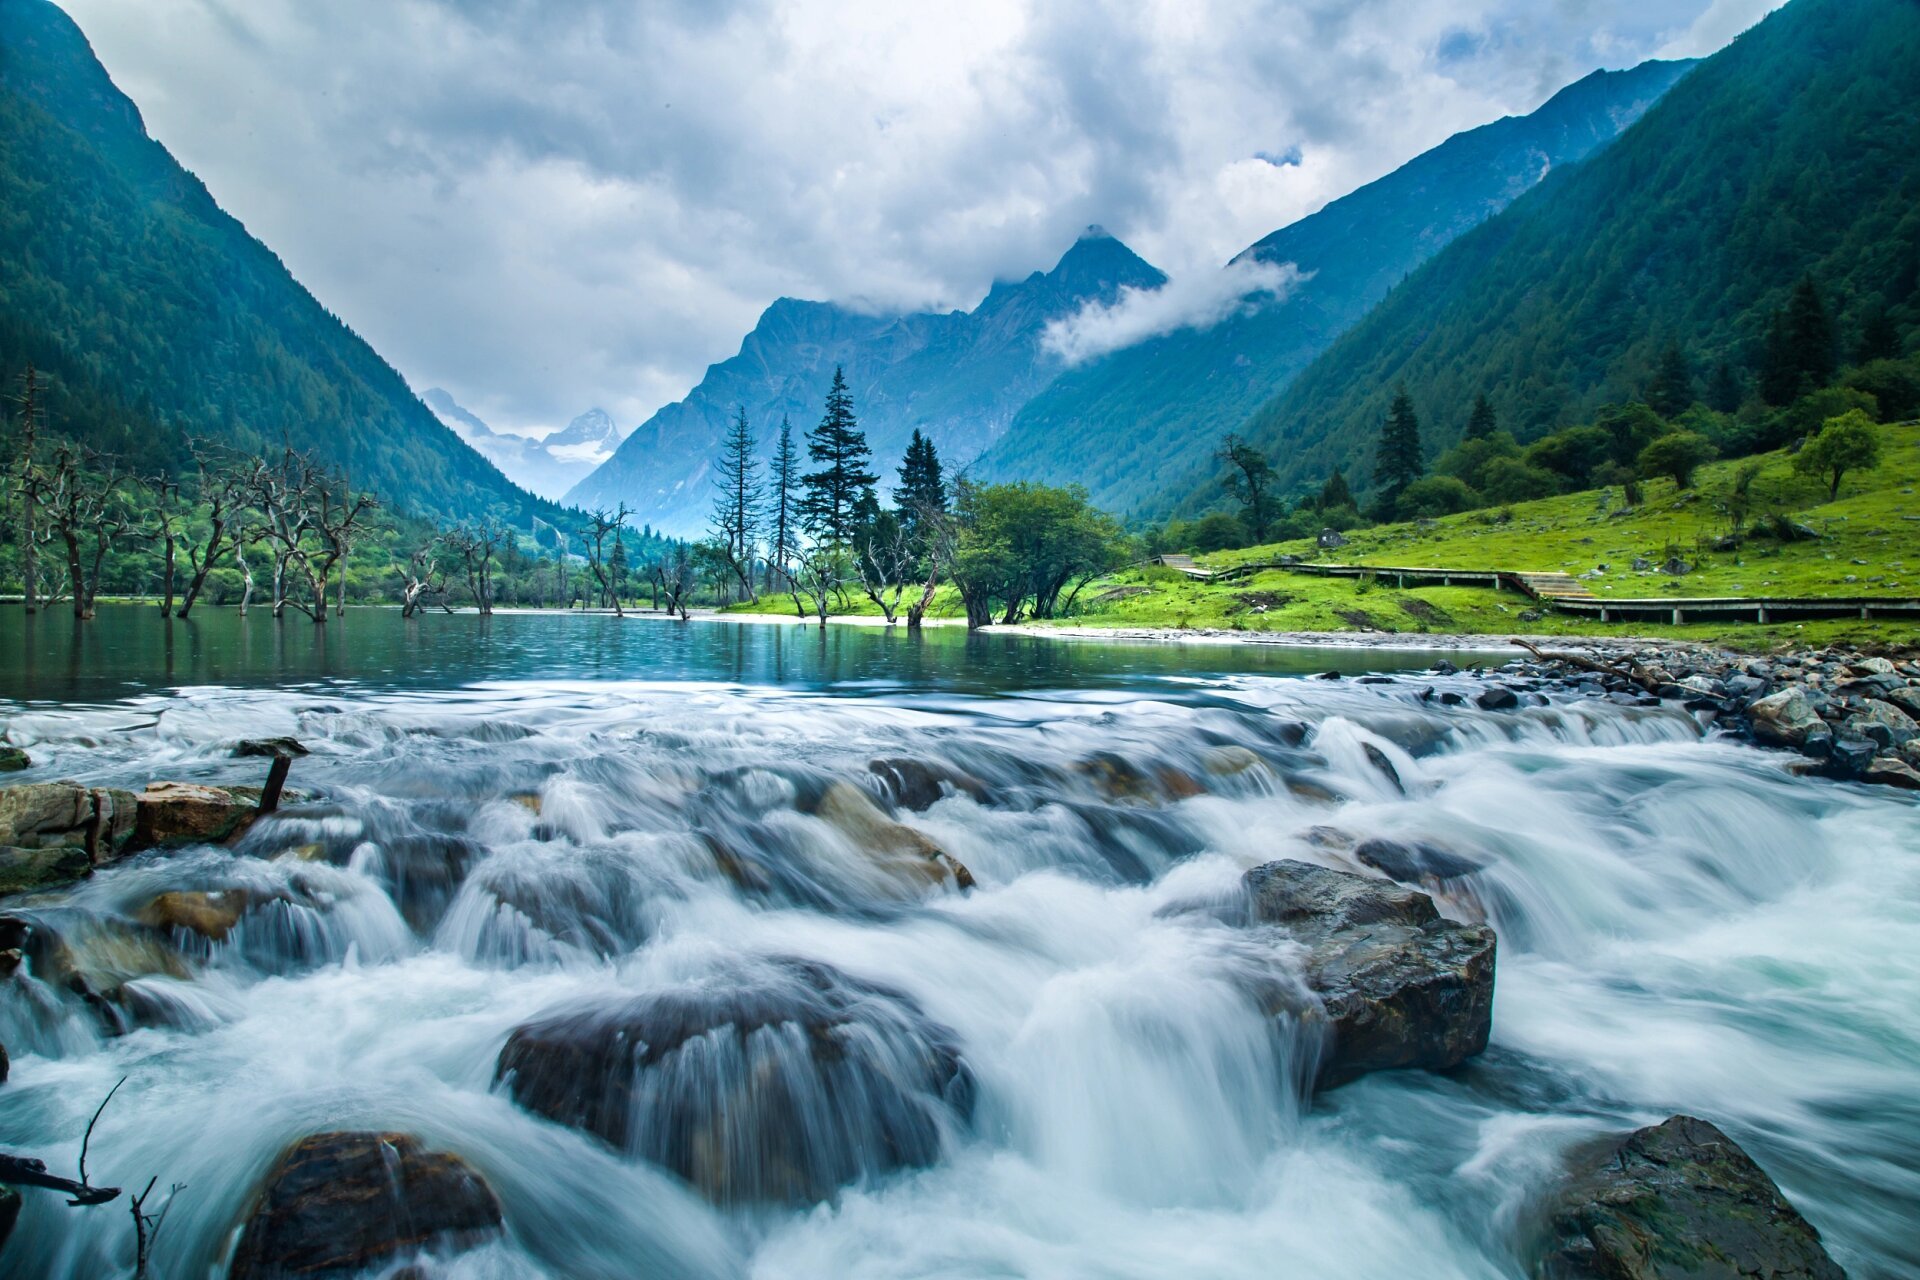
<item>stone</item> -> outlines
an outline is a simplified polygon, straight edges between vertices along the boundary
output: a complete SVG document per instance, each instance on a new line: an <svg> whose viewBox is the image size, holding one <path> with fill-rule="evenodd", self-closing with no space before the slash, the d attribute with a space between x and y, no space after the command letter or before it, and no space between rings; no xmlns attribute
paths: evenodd
<svg viewBox="0 0 1920 1280"><path fill-rule="evenodd" d="M296 739L288 736L241 740L235 744L232 754L238 758L263 758L296 757L308 755L310 750Z"/></svg>
<svg viewBox="0 0 1920 1280"><path fill-rule="evenodd" d="M1827 758L1828 772L1839 778L1850 779L1859 777L1880 753L1879 745L1870 739L1842 735L1835 738Z"/></svg>
<svg viewBox="0 0 1920 1280"><path fill-rule="evenodd" d="M1323 549L1334 549L1347 546L1350 540L1337 530L1330 528L1324 528L1317 537L1317 545Z"/></svg>
<svg viewBox="0 0 1920 1280"><path fill-rule="evenodd" d="M20 1193L12 1187L0 1186L0 1251L3 1251L17 1221L22 1205L22 1198Z"/></svg>
<svg viewBox="0 0 1920 1280"><path fill-rule="evenodd" d="M142 848L205 843L221 843L243 832L258 814L254 806L245 802L235 789L180 782L152 782L137 797L135 841Z"/></svg>
<svg viewBox="0 0 1920 1280"><path fill-rule="evenodd" d="M39 848L0 846L0 896L44 891L72 884L91 875L94 864L84 848L68 845L56 845Z"/></svg>
<svg viewBox="0 0 1920 1280"><path fill-rule="evenodd" d="M306 1137L284 1153L269 1174L244 1227L228 1274L230 1280L345 1280L413 1253L462 1251L503 1234L499 1202L484 1180L459 1156L425 1150L417 1139L405 1133L333 1132Z"/></svg>
<svg viewBox="0 0 1920 1280"><path fill-rule="evenodd" d="M1808 736L1821 722L1805 692L1797 687L1790 687L1750 702L1747 707L1755 738L1763 742L1783 746L1799 746L1805 743Z"/></svg>
<svg viewBox="0 0 1920 1280"><path fill-rule="evenodd" d="M1859 675L1898 675L1898 669L1892 661L1883 657L1868 657L1848 663L1849 670Z"/></svg>
<svg viewBox="0 0 1920 1280"><path fill-rule="evenodd" d="M214 942L223 942L250 906L250 896L244 888L216 891L175 891L160 894L134 914L140 924L161 929L182 929Z"/></svg>
<svg viewBox="0 0 1920 1280"><path fill-rule="evenodd" d="M984 805L988 800L987 788L980 780L955 768L936 762L903 757L869 760L868 769L882 784L895 805L919 813L948 795L963 794Z"/></svg>
<svg viewBox="0 0 1920 1280"><path fill-rule="evenodd" d="M86 843L85 830L93 815L92 793L75 782L25 783L0 789L0 845L33 848L61 845L76 845L84 849Z"/></svg>
<svg viewBox="0 0 1920 1280"><path fill-rule="evenodd" d="M1873 695L1879 700L1891 704L1916 721L1920 721L1920 688L1903 685L1887 689Z"/></svg>
<svg viewBox="0 0 1920 1280"><path fill-rule="evenodd" d="M1427 895L1393 883L1286 859L1254 868L1244 878L1251 922L1278 927L1309 949L1304 964L1305 981L1321 1002L1318 1010L1287 1009L1284 999L1271 1011L1324 1020L1332 1036L1318 1069L1317 1087L1332 1088L1373 1071L1403 1068L1448 1069L1484 1051L1490 1035L1496 941L1491 928L1443 919Z"/></svg>
<svg viewBox="0 0 1920 1280"><path fill-rule="evenodd" d="M1896 747L1920 737L1920 723L1899 707L1888 701L1869 700L1862 703L1857 711L1847 719L1848 729L1860 736L1869 736L1887 746Z"/></svg>
<svg viewBox="0 0 1920 1280"><path fill-rule="evenodd" d="M26 751L18 747L8 745L0 747L0 772L16 772L28 769L32 764L30 757Z"/></svg>
<svg viewBox="0 0 1920 1280"><path fill-rule="evenodd" d="M1532 1274L1538 1280L1704 1280L1709 1277L1779 1280L1845 1280L1843 1271L1828 1256L1815 1229L1788 1203L1768 1176L1739 1146L1708 1121L1681 1114L1621 1139L1597 1144L1576 1155L1568 1180L1550 1197Z"/></svg>
<svg viewBox="0 0 1920 1280"><path fill-rule="evenodd" d="M1486 710L1502 710L1514 708L1520 704L1517 692L1504 687L1497 686L1485 690L1474 698L1475 705Z"/></svg>
<svg viewBox="0 0 1920 1280"><path fill-rule="evenodd" d="M1401 842L1373 837L1361 843L1355 848L1355 856L1361 862L1404 884L1437 883L1464 877L1482 869L1482 864L1434 845L1422 842Z"/></svg>
<svg viewBox="0 0 1920 1280"><path fill-rule="evenodd" d="M815 815L835 828L874 860L875 865L910 890L949 883L961 889L974 887L972 874L928 836L913 827L892 820L862 789L840 780L828 785L815 810Z"/></svg>
<svg viewBox="0 0 1920 1280"><path fill-rule="evenodd" d="M1909 790L1920 791L1920 771L1897 757L1879 757L1870 762L1861 775L1863 781Z"/></svg>
<svg viewBox="0 0 1920 1280"><path fill-rule="evenodd" d="M1202 758L1202 767L1209 773L1217 777L1237 776L1262 766L1263 762L1259 756L1248 748L1234 745L1210 748Z"/></svg>
<svg viewBox="0 0 1920 1280"><path fill-rule="evenodd" d="M818 962L784 957L736 962L710 978L612 1003L561 1009L514 1029L499 1056L495 1077L522 1107L597 1136L622 1152L663 1165L722 1205L817 1203L860 1178L937 1161L945 1129L970 1118L976 1085L950 1030L932 1021L904 994L850 977Z"/></svg>

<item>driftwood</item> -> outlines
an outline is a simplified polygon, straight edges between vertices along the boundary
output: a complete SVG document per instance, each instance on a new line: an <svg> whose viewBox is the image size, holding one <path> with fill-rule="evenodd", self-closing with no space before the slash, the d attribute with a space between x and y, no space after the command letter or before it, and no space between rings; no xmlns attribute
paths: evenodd
<svg viewBox="0 0 1920 1280"><path fill-rule="evenodd" d="M1598 674L1622 677L1630 680L1647 692L1655 692L1660 684L1645 672L1644 668L1630 659L1622 659L1619 663L1609 664L1573 652L1544 651L1526 639L1517 636L1509 638L1511 643L1528 651L1537 661L1558 663Z"/></svg>
<svg viewBox="0 0 1920 1280"><path fill-rule="evenodd" d="M119 1188L94 1186L48 1173L44 1161L0 1153L0 1183L37 1187L63 1192L70 1196L69 1204L76 1206L90 1206L109 1202L121 1195Z"/></svg>

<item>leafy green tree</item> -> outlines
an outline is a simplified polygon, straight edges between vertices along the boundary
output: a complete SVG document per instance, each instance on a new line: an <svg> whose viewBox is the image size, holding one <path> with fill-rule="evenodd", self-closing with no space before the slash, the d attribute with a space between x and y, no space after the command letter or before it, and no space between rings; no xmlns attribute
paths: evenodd
<svg viewBox="0 0 1920 1280"><path fill-rule="evenodd" d="M1402 385L1397 389L1381 431L1375 454L1374 482L1380 488L1382 508L1391 512L1403 490L1425 472L1419 422L1411 397Z"/></svg>
<svg viewBox="0 0 1920 1280"><path fill-rule="evenodd" d="M1470 488L1478 490L1486 485L1488 467L1496 460L1520 457L1521 450L1509 432L1496 431L1487 436L1467 438L1440 457L1434 466L1437 472L1459 479Z"/></svg>
<svg viewBox="0 0 1920 1280"><path fill-rule="evenodd" d="M1565 429L1542 438L1526 448L1525 459L1529 465L1560 476L1560 487L1572 489L1586 488L1595 471L1613 456L1614 438L1610 432L1598 426L1579 426Z"/></svg>
<svg viewBox="0 0 1920 1280"><path fill-rule="evenodd" d="M1504 457L1494 459L1486 465L1481 493L1486 502L1502 505L1533 500L1551 495L1559 491L1561 481L1553 473L1530 464L1523 457Z"/></svg>
<svg viewBox="0 0 1920 1280"><path fill-rule="evenodd" d="M1227 512L1212 512L1183 527L1184 549L1203 554L1249 546L1249 532L1242 520Z"/></svg>
<svg viewBox="0 0 1920 1280"><path fill-rule="evenodd" d="M1467 440L1482 440L1492 436L1497 429L1498 425L1495 411L1487 396L1483 392L1477 394L1470 413L1463 438Z"/></svg>
<svg viewBox="0 0 1920 1280"><path fill-rule="evenodd" d="M867 469L871 453L853 411L852 400L841 368L836 366L821 423L807 434L808 458L821 468L802 477L804 492L797 506L803 526L816 541L844 545L851 543L863 503L870 501L877 476Z"/></svg>
<svg viewBox="0 0 1920 1280"><path fill-rule="evenodd" d="M1127 542L1116 520L1090 505L1084 490L1026 483L979 485L964 481L956 486L953 519L941 547L947 576L961 594L970 628L988 624L998 609L1002 624L1018 623L1024 615L1048 619L1069 611L1079 590L1089 581L1123 563Z"/></svg>
<svg viewBox="0 0 1920 1280"><path fill-rule="evenodd" d="M1595 417L1594 426L1606 433L1609 440L1608 458L1616 464L1631 467L1644 447L1670 430L1669 423L1649 405L1637 402L1604 407Z"/></svg>
<svg viewBox="0 0 1920 1280"><path fill-rule="evenodd" d="M1279 509L1271 491L1274 481L1274 473L1266 455L1237 435L1228 433L1216 457L1227 464L1226 487L1242 508L1241 524L1243 535L1250 535L1252 542L1257 544L1266 542L1269 528Z"/></svg>
<svg viewBox="0 0 1920 1280"><path fill-rule="evenodd" d="M1479 495L1460 479L1450 475L1430 475L1413 482L1402 492L1396 511L1404 519L1434 518L1469 510L1480 505Z"/></svg>
<svg viewBox="0 0 1920 1280"><path fill-rule="evenodd" d="M1857 408L1827 421L1819 433L1795 456L1794 467L1798 473L1823 479L1828 485L1830 501L1837 500L1838 490L1846 472L1877 466L1880 459L1878 431L1870 416Z"/></svg>
<svg viewBox="0 0 1920 1280"><path fill-rule="evenodd" d="M1646 404L1662 418L1671 419L1677 416L1694 402L1692 373L1682 349L1677 342L1669 341L1662 350L1654 375L1647 388Z"/></svg>
<svg viewBox="0 0 1920 1280"><path fill-rule="evenodd" d="M1843 382L1843 389L1870 396L1875 402L1874 417L1881 422L1902 422L1920 416L1920 359L1892 360L1882 359L1849 371Z"/></svg>
<svg viewBox="0 0 1920 1280"><path fill-rule="evenodd" d="M1717 452L1710 440L1696 432L1674 431L1651 442L1640 453L1638 463L1641 474L1647 477L1665 476L1671 478L1679 489L1690 488L1695 470L1713 459Z"/></svg>

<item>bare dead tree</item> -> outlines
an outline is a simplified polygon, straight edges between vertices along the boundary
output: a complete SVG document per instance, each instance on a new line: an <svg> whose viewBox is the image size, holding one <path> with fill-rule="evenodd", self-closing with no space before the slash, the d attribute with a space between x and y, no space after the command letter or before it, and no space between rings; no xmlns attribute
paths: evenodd
<svg viewBox="0 0 1920 1280"><path fill-rule="evenodd" d="M828 542L795 548L789 580L789 591L802 618L808 616L809 608L816 615L820 626L825 627L835 598L842 592L844 583L853 573L852 559L843 545Z"/></svg>
<svg viewBox="0 0 1920 1280"><path fill-rule="evenodd" d="M440 561L443 543L441 538L435 538L413 552L406 566L394 561L392 568L401 578L402 600L402 618L413 618L430 598L440 597L443 605L447 587L447 571Z"/></svg>
<svg viewBox="0 0 1920 1280"><path fill-rule="evenodd" d="M65 442L56 447L49 465L31 468L25 480L41 510L46 513L50 530L63 544L68 574L68 587L76 620L92 619L101 571L107 553L127 535L135 523L120 490L126 480L111 457ZM90 559L83 545L91 539Z"/></svg>
<svg viewBox="0 0 1920 1280"><path fill-rule="evenodd" d="M315 623L324 622L327 605L329 578L337 567L340 574L340 590L337 605L340 615L344 613L347 560L353 542L365 519L379 504L371 494L354 495L349 478L315 467L308 489L310 497L310 521L317 535L311 550L300 557L312 590L314 603L312 613Z"/></svg>
<svg viewBox="0 0 1920 1280"><path fill-rule="evenodd" d="M316 623L325 623L330 583L336 566L344 573L344 559L365 519L379 504L370 494L354 494L350 484L310 455L288 448L274 462L257 461L247 477L246 489L249 503L259 515L259 522L250 532L272 547L274 556L274 616L281 617L288 603L308 614ZM311 604L292 598L288 588L289 571L297 568L305 579Z"/></svg>
<svg viewBox="0 0 1920 1280"><path fill-rule="evenodd" d="M243 463L219 452L202 441L189 441L197 469L198 522L188 524L183 541L186 550L190 577L176 617L186 619L204 587L210 571L230 552L241 558L237 526L245 511L247 469ZM246 573L250 596L251 574Z"/></svg>
<svg viewBox="0 0 1920 1280"><path fill-rule="evenodd" d="M631 513L623 501L612 514L603 508L597 508L588 514L589 524L580 531L585 541L590 568L600 588L603 601L610 598L616 616L623 616L623 611L612 576L605 543L609 535L617 539Z"/></svg>
<svg viewBox="0 0 1920 1280"><path fill-rule="evenodd" d="M442 533L442 544L460 559L468 586L479 613L489 616L493 611L492 562L505 532L491 520L461 525Z"/></svg>
<svg viewBox="0 0 1920 1280"><path fill-rule="evenodd" d="M888 626L895 625L901 602L909 584L916 579L919 567L909 530L904 522L888 517L884 517L855 542L857 553L855 567L862 590L881 611Z"/></svg>
<svg viewBox="0 0 1920 1280"><path fill-rule="evenodd" d="M236 536L234 543L234 554L237 565L241 572L243 584L241 599L238 603L238 613L244 617L248 612L255 587L255 583L250 564L246 558L244 542Z"/></svg>
<svg viewBox="0 0 1920 1280"><path fill-rule="evenodd" d="M677 542L664 549L649 562L649 572L659 600L668 614L677 614L683 622L689 618L688 601L698 576L695 561L689 546L683 542Z"/></svg>
<svg viewBox="0 0 1920 1280"><path fill-rule="evenodd" d="M161 611L163 618L172 617L178 577L178 553L184 520L180 507L181 485L172 477L163 473L138 477L137 482L152 498L149 511L154 523L152 534L162 544L161 587Z"/></svg>
<svg viewBox="0 0 1920 1280"><path fill-rule="evenodd" d="M17 536L22 552L24 612L30 615L38 611L38 551L50 536L39 528L37 489L31 480L38 467L38 434L44 420L44 408L40 396L40 384L36 368L29 362L22 378L20 393L9 398L19 406L19 445L9 476L11 490L19 508Z"/></svg>

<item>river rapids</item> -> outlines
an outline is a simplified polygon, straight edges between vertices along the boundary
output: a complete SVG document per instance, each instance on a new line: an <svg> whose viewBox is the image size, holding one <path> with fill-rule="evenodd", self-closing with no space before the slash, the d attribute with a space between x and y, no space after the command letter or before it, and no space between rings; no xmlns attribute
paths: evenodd
<svg viewBox="0 0 1920 1280"><path fill-rule="evenodd" d="M257 784L263 762L231 758L235 740L289 734L312 750L292 768L299 797L238 843L128 859L66 893L2 903L125 980L115 1017L23 971L0 988L0 1031L14 1074L0 1090L0 1146L71 1170L93 1108L124 1077L90 1144L96 1183L181 1185L153 1256L157 1277L221 1277L263 1178L288 1144L321 1129L399 1130L468 1161L499 1197L506 1235L411 1274L477 1280L517 1277L1510 1277L1524 1274L1515 1235L1532 1199L1576 1143L1685 1111L1717 1122L1766 1168L1854 1277L1920 1276L1920 809L1908 797L1791 776L1785 758L1716 738L1684 710L1565 700L1494 713L1420 697L1476 681L1427 675L1376 683L1235 675L1076 691L858 693L679 681L492 681L446 690L180 688L80 706L16 706L9 728L44 777L137 788L153 778ZM1382 1072L1310 1097L1312 1038L1260 1010L1255 981L1289 981L1297 958L1194 906L1230 897L1247 868L1284 857L1375 875L1351 851L1371 837L1448 851L1465 871L1428 885L1445 915L1492 924L1500 940L1491 1048L1459 1071ZM581 1009L617 1019L634 1000L680 1026L719 1003L756 1031L724 1044L690 1024L618 1084L617 1114L551 1119L518 1095L502 1049ZM30 1192L4 1264L8 1276L84 1280L132 1273L132 1235L123 1204L79 1210ZM169 890L232 890L251 905L224 938L128 932L141 906Z"/></svg>

